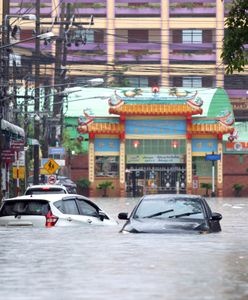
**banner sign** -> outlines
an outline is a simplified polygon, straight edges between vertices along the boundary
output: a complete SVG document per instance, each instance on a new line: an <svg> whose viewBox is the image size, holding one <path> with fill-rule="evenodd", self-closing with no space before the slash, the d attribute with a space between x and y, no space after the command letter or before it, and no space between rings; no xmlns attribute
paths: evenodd
<svg viewBox="0 0 248 300"><path fill-rule="evenodd" d="M119 139L103 138L96 138L95 141L95 152L119 152L120 150L120 141Z"/></svg>
<svg viewBox="0 0 248 300"><path fill-rule="evenodd" d="M219 154L209 154L205 155L205 160L208 161L214 161L221 160L221 155Z"/></svg>
<svg viewBox="0 0 248 300"><path fill-rule="evenodd" d="M185 163L185 155L173 154L171 155L127 155L126 163L129 164L170 164L181 163Z"/></svg>
<svg viewBox="0 0 248 300"><path fill-rule="evenodd" d="M130 120L126 120L125 131L126 134L137 135L135 134L142 135L174 135L172 136L179 135L185 135L186 133L186 121L184 120Z"/></svg>
<svg viewBox="0 0 248 300"><path fill-rule="evenodd" d="M247 152L248 154L248 142L226 142L226 152Z"/></svg>
<svg viewBox="0 0 248 300"><path fill-rule="evenodd" d="M49 155L61 155L61 156L65 155L65 148L61 147L49 147L48 152Z"/></svg>

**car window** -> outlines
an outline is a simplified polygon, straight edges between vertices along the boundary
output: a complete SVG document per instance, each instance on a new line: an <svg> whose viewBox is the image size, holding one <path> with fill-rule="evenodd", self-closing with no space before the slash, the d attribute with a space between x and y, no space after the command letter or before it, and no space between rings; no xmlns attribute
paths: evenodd
<svg viewBox="0 0 248 300"><path fill-rule="evenodd" d="M63 202L62 200L58 201L57 201L53 203L56 208L63 213L65 213L64 209Z"/></svg>
<svg viewBox="0 0 248 300"><path fill-rule="evenodd" d="M66 191L64 189L60 188L31 188L26 191L25 195L33 195L48 194L48 193L51 194L66 194Z"/></svg>
<svg viewBox="0 0 248 300"><path fill-rule="evenodd" d="M71 199L69 200L63 200L63 213L67 214L78 215L79 215L79 213L77 205L75 199Z"/></svg>
<svg viewBox="0 0 248 300"><path fill-rule="evenodd" d="M149 217L166 218L171 218L175 216L178 217L204 219L203 212L202 204L198 201L189 199L181 198L174 198L156 199L146 199L142 201L136 210L134 218L145 218Z"/></svg>
<svg viewBox="0 0 248 300"><path fill-rule="evenodd" d="M67 192L71 194L76 194L77 192L76 188L71 186L66 186Z"/></svg>
<svg viewBox="0 0 248 300"><path fill-rule="evenodd" d="M81 199L78 199L77 201L79 208L81 216L82 215L93 216L98 217L98 210L92 205L86 201Z"/></svg>
<svg viewBox="0 0 248 300"><path fill-rule="evenodd" d="M49 205L47 201L31 201L19 200L17 201L8 201L4 203L0 212L0 216L23 215L45 215L48 213L49 209Z"/></svg>

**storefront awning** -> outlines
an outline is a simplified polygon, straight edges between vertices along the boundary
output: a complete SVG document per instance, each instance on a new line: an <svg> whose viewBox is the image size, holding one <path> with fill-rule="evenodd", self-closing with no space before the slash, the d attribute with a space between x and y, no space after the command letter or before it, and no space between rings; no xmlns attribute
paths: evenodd
<svg viewBox="0 0 248 300"><path fill-rule="evenodd" d="M22 137L26 136L25 135L24 129L7 121L3 119L1 121L1 129L12 133L18 135Z"/></svg>

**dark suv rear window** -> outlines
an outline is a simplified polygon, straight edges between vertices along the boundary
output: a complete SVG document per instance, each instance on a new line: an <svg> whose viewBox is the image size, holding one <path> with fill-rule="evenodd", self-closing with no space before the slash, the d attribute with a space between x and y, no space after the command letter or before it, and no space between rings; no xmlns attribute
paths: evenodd
<svg viewBox="0 0 248 300"><path fill-rule="evenodd" d="M51 194L66 194L66 191L64 189L58 188L34 188L27 190L25 194L26 195L33 195L48 194L48 193Z"/></svg>
<svg viewBox="0 0 248 300"><path fill-rule="evenodd" d="M5 201L0 212L0 216L24 215L41 215L45 216L48 212L50 207L48 202L43 200L30 201L30 200L20 200L16 201Z"/></svg>

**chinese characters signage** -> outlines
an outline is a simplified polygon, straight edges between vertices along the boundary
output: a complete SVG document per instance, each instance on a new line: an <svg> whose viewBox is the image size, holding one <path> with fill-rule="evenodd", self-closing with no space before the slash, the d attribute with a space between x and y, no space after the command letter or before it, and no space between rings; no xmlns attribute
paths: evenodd
<svg viewBox="0 0 248 300"><path fill-rule="evenodd" d="M168 164L181 163L185 163L185 156L183 155L176 154L174 155L127 155L126 163L129 164L133 163L138 164Z"/></svg>

